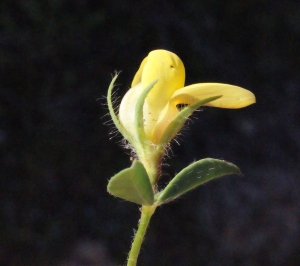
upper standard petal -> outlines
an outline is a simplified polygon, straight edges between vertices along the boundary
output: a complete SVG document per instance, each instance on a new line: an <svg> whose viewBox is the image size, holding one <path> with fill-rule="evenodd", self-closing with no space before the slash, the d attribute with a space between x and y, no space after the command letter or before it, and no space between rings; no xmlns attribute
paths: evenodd
<svg viewBox="0 0 300 266"><path fill-rule="evenodd" d="M132 85L133 86L137 85L140 82L145 89L153 80L158 80L148 95L146 99L147 103L151 106L158 111L162 110L168 102L174 92L184 86L185 76L185 69L183 64L180 58L175 54L171 52L164 50L155 50L150 52L146 58L142 62L133 80Z"/></svg>

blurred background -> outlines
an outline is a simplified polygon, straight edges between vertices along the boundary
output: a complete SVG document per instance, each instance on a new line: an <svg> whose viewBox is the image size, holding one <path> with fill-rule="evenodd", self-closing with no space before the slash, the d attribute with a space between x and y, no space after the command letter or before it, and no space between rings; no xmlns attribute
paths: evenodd
<svg viewBox="0 0 300 266"><path fill-rule="evenodd" d="M130 85L131 81L143 58L153 49L162 48L172 51L180 56L186 67L186 84L205 82L222 82L241 86L254 92L258 103L244 109L234 110L203 108L194 114L187 130L182 133L179 144L173 143L173 157L166 160L160 185L164 186L176 173L193 161L206 157L225 159L238 165L244 173L242 177L230 176L208 183L174 202L159 208L152 219L140 256L139 265L213 266L230 265L254 266L259 265L299 265L300 233L300 119L300 1L216 0L156 1L2 0L0 4L0 157L0 264L6 266L51 266L95 266L124 265L139 217L138 206L110 196L106 191L107 182L111 176L130 165L129 151L124 151L120 146L121 137L108 135L113 128L104 124L109 121L105 96L114 71L122 71L118 79L118 94L122 97Z"/></svg>

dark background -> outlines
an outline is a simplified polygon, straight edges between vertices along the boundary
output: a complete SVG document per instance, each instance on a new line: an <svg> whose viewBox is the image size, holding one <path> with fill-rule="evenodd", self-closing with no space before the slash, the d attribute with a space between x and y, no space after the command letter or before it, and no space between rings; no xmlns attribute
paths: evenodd
<svg viewBox="0 0 300 266"><path fill-rule="evenodd" d="M226 265L299 265L300 233L300 183L299 179L300 131L300 6L299 1L212 0L202 1L156 1L2 0L0 4L0 153L1 157L0 200L0 265L47 265L90 266L109 265L108 256L117 265L123 265L139 218L138 206L107 195L106 184L112 175L130 165L129 154L119 146L120 137L110 138L111 127L103 124L109 120L105 97L114 70L123 70L118 80L120 96L125 93L141 61L151 50L159 48L171 50L180 56L186 67L186 84L201 82L222 82L242 86L254 92L258 103L240 110L205 108L196 113L181 137L180 145L173 143L173 157L167 160L161 183L162 187L176 173L193 161L206 157L221 158L236 163L244 173L243 177L232 176L217 180L195 190L173 203L160 207L154 215L141 252L139 265L213 266Z"/></svg>

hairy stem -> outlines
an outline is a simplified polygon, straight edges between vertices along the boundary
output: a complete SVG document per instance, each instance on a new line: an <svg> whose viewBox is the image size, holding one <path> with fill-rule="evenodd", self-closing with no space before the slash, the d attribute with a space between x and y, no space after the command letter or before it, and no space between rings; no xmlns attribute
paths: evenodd
<svg viewBox="0 0 300 266"><path fill-rule="evenodd" d="M155 205L151 205L153 206L142 206L141 211L141 217L139 222L138 229L134 237L130 252L128 257L127 266L136 266L137 264L138 255L139 255L142 243L144 239L145 234L151 218L157 206Z"/></svg>

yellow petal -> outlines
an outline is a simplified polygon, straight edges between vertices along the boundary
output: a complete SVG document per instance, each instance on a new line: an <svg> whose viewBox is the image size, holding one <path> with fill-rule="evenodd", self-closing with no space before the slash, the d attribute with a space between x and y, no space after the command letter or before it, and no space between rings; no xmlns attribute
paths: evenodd
<svg viewBox="0 0 300 266"><path fill-rule="evenodd" d="M147 59L149 57L145 57L147 58L144 58L140 66L133 79L131 86L132 87L136 86L137 84L141 82L142 77L142 73L144 69L145 63L146 65ZM153 80L155 80L154 78Z"/></svg>
<svg viewBox="0 0 300 266"><path fill-rule="evenodd" d="M232 108L232 109L245 107L251 104L255 103L255 97L253 93L247 90L240 87L226 84L216 83L201 83L199 84L194 84L180 89L175 91L169 102L161 112L153 132L152 135L152 142L157 144L160 140L160 138L170 123L179 112L177 105L182 104L192 104L197 102L211 97L216 96L222 95L222 97L216 100L215 100L203 105L222 108Z"/></svg>
<svg viewBox="0 0 300 266"><path fill-rule="evenodd" d="M185 76L185 71L184 66L180 58L174 53L164 50L154 50L148 54L148 55L142 62L132 82L132 87L140 86L144 89L152 82L158 79L158 82L153 87L146 98L144 108L144 125L146 134L150 139L156 124L162 111L168 103L174 92L184 86ZM120 108L120 118L124 118L121 113L124 108ZM135 88L130 94L136 93ZM122 102L128 100L123 98ZM131 101L132 105L136 102ZM130 121L133 120L131 116ZM123 107L122 103L120 107Z"/></svg>
<svg viewBox="0 0 300 266"><path fill-rule="evenodd" d="M176 105L169 103L168 103L165 108L161 112L154 129L151 135L151 141L156 144L157 143L159 143L161 136L162 138L163 133L166 129L175 116L179 113L179 111L176 106Z"/></svg>
<svg viewBox="0 0 300 266"><path fill-rule="evenodd" d="M122 100L119 109L119 119L121 124L125 127L128 132L130 132L133 137L136 138L137 133L136 132L134 121L135 121L135 111L136 105L135 105L143 90L143 89L140 83L127 91Z"/></svg>
<svg viewBox="0 0 300 266"><path fill-rule="evenodd" d="M157 110L159 111L163 109L170 99L173 93L184 86L185 76L185 71L184 66L180 58L175 54L171 52L164 50L154 50L142 61L141 65L134 78L132 84L134 86L141 82L144 88L145 88L153 81L158 79L158 81L147 96L146 101Z"/></svg>
<svg viewBox="0 0 300 266"><path fill-rule="evenodd" d="M171 101L174 105L181 104L191 104L199 100L218 95L222 95L222 97L209 103L205 105L208 106L233 109L242 108L252 104L256 102L255 96L252 92L240 87L232 85L219 83L200 83L187 86L178 90L174 92Z"/></svg>

